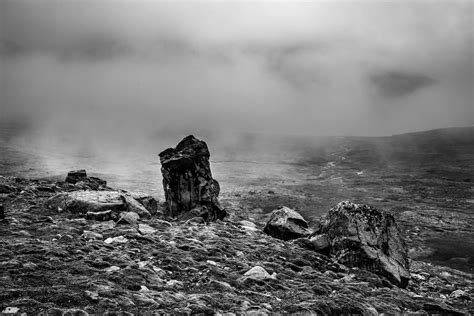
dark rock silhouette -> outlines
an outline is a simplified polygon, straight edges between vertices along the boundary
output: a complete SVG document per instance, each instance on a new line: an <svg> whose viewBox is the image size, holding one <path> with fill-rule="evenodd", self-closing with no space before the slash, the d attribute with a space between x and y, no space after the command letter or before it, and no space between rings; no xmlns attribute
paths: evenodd
<svg viewBox="0 0 474 316"><path fill-rule="evenodd" d="M287 207L282 207L278 209L273 211L269 220L264 228L264 232L273 237L284 240L288 240L295 239L307 236L311 234L311 232L308 228L308 224L304 218L300 214L294 210Z"/></svg>
<svg viewBox="0 0 474 316"><path fill-rule="evenodd" d="M344 201L329 211L319 232L327 235L330 239L331 249L330 253L341 263L347 266L361 268L383 276L396 285L403 288L407 287L410 277L408 256L404 240L393 217L370 206Z"/></svg>
<svg viewBox="0 0 474 316"><path fill-rule="evenodd" d="M189 216L200 216L209 221L223 218L226 214L225 210L220 206L218 199L220 188L218 183L212 176L209 160L210 154L206 143L190 135L181 140L175 148L169 148L160 153L159 155L162 166L163 184L167 207L167 215L173 217L182 215Z"/></svg>
<svg viewBox="0 0 474 316"><path fill-rule="evenodd" d="M87 177L86 170L82 169L83 170L72 171L68 172L65 182L68 183L73 184L76 188L86 190L97 190L102 188L106 188L107 184L105 180L95 177Z"/></svg>
<svg viewBox="0 0 474 316"><path fill-rule="evenodd" d="M87 175L86 170L82 169L83 170L70 171L67 176L65 180L65 182L67 182L73 184L77 183L77 182L85 180L87 177Z"/></svg>

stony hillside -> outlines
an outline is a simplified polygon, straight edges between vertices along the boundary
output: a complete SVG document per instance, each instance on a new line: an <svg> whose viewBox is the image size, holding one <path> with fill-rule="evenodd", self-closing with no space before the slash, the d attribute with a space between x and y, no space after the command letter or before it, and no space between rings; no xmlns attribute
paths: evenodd
<svg viewBox="0 0 474 316"><path fill-rule="evenodd" d="M55 315L80 315L109 312L113 314L180 313L236 313L261 314L276 313L365 314L418 312L424 314L474 314L473 295L473 276L460 271L411 260L411 279L406 289L398 288L382 277L360 269L350 269L334 261L329 257L311 250L297 241L285 241L273 238L262 232L268 216L262 213L254 213L246 209L227 209L228 215L222 220L210 223L191 220L181 221L165 217L161 212L163 205L159 204L156 214L139 218L128 217L124 219L92 217L59 208L46 208L45 201L60 193L81 190L93 192L97 190L113 191L94 180L77 184L7 177L0 177L0 201L2 205L0 227L0 311L35 314L43 310Z"/></svg>

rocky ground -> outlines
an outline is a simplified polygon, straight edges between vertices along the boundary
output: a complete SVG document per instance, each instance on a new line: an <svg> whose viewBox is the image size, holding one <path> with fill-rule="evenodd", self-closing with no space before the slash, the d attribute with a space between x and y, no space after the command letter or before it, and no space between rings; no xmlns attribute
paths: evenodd
<svg viewBox="0 0 474 316"><path fill-rule="evenodd" d="M5 217L0 223L0 311L34 314L43 311L53 314L83 315L90 313L128 314L165 313L231 313L266 314L271 313L376 314L381 313L474 314L473 293L473 274L411 259L411 280L407 289L401 289L392 285L383 278L363 270L349 269L316 252L301 247L298 242L278 240L263 233L263 225L269 217L263 209L245 207L244 203L227 203L228 217L213 223L179 222L156 214L149 218L141 218L136 225L86 219L82 215L45 207L46 200L59 193L79 189L75 185L47 180L30 180L12 177L0 177L0 202L3 206ZM409 238L416 238L416 227L410 221L436 217L436 213L406 213L402 219L402 227L412 227L407 233ZM455 217L445 227L457 226Z"/></svg>

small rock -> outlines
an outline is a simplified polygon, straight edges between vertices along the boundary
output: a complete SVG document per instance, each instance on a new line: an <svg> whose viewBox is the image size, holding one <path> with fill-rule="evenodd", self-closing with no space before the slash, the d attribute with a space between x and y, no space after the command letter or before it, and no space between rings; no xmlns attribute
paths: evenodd
<svg viewBox="0 0 474 316"><path fill-rule="evenodd" d="M83 231L82 237L89 240L101 240L103 239L103 235L99 233L85 230L86 231Z"/></svg>
<svg viewBox="0 0 474 316"><path fill-rule="evenodd" d="M187 225L192 224L194 223L195 224L204 224L205 222L204 218L200 216L195 216L197 217L193 217L185 221L186 226Z"/></svg>
<svg viewBox="0 0 474 316"><path fill-rule="evenodd" d="M148 210L151 215L155 215L157 213L158 207L158 201L154 198L151 196L144 195L136 196L138 195L132 193L132 197L135 199Z"/></svg>
<svg viewBox="0 0 474 316"><path fill-rule="evenodd" d="M307 236L311 234L311 232L308 228L308 223L299 213L294 210L287 207L283 207L273 211L269 220L264 228L264 232L269 235L276 238L284 240L288 240L295 239Z"/></svg>
<svg viewBox="0 0 474 316"><path fill-rule="evenodd" d="M312 236L309 240L312 246L312 249L316 251L317 252L327 255L329 255L331 246L329 237L325 234L318 234L320 235Z"/></svg>
<svg viewBox="0 0 474 316"><path fill-rule="evenodd" d="M157 301L143 294L139 293L135 294L133 294L133 297L138 305L147 305L145 306L152 305L158 305Z"/></svg>
<svg viewBox="0 0 474 316"><path fill-rule="evenodd" d="M122 199L124 205L127 212L133 212L139 215L139 217L143 218L147 218L151 217L151 215L149 211L141 204L135 199L131 196L127 195L121 195L121 201Z"/></svg>
<svg viewBox="0 0 474 316"><path fill-rule="evenodd" d="M120 270L120 268L116 266L111 266L107 268L106 267L105 272L110 273L112 273Z"/></svg>
<svg viewBox="0 0 474 316"><path fill-rule="evenodd" d="M238 223L242 226L242 228L249 232L253 232L258 231L258 229L255 223L245 220L243 220Z"/></svg>
<svg viewBox="0 0 474 316"><path fill-rule="evenodd" d="M234 290L232 286L226 282L215 280L211 280L209 284L217 289L224 291L232 291Z"/></svg>
<svg viewBox="0 0 474 316"><path fill-rule="evenodd" d="M459 289L454 291L450 294L450 297L454 298L459 299L471 300L471 298L469 294L466 291Z"/></svg>
<svg viewBox="0 0 474 316"><path fill-rule="evenodd" d="M117 243L124 243L128 242L128 239L123 236L119 236L115 237L110 237L105 240L104 243L108 244Z"/></svg>
<svg viewBox="0 0 474 316"><path fill-rule="evenodd" d="M138 227L139 234L140 233L144 235L149 234L154 234L157 230L154 228L146 224L139 224Z"/></svg>
<svg viewBox="0 0 474 316"><path fill-rule="evenodd" d="M99 295L98 293L94 291L90 291L86 290L85 293L86 295L90 300L95 302L99 300Z"/></svg>
<svg viewBox="0 0 474 316"><path fill-rule="evenodd" d="M170 280L166 282L166 286L170 287L171 288L183 288L184 284L182 281L174 280Z"/></svg>
<svg viewBox="0 0 474 316"><path fill-rule="evenodd" d="M140 217L137 213L133 212L122 212L121 214L120 212L120 217L117 223L118 224L123 224L138 225L138 221L140 218Z"/></svg>
<svg viewBox="0 0 474 316"><path fill-rule="evenodd" d="M259 281L267 279L276 279L276 273L273 273L271 276L263 267L259 266L255 266L249 270L244 274L243 279L250 279Z"/></svg>
<svg viewBox="0 0 474 316"><path fill-rule="evenodd" d="M6 307L2 312L2 314L14 314L18 313L20 309L17 307Z"/></svg>
<svg viewBox="0 0 474 316"><path fill-rule="evenodd" d="M100 221L108 221L114 219L114 218L112 210L105 210L107 211L92 212L90 211L86 213L86 219Z"/></svg>

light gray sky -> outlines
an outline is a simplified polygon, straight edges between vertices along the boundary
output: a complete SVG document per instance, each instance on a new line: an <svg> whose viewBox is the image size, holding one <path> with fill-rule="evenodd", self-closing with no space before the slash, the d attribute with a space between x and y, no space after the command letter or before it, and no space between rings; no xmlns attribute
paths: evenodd
<svg viewBox="0 0 474 316"><path fill-rule="evenodd" d="M0 52L1 74L0 99L1 121L25 121L51 134L64 132L90 136L91 132L138 136L156 131L172 134L183 130L242 131L287 134L332 135L383 135L436 128L474 124L473 0L378 0L281 2L267 1L209 1L29 0L0 0Z"/></svg>

